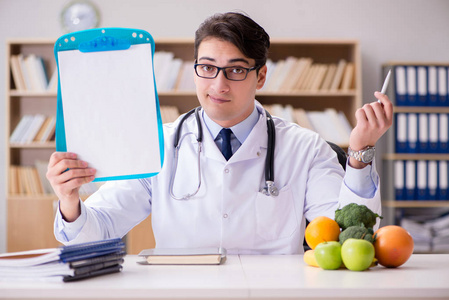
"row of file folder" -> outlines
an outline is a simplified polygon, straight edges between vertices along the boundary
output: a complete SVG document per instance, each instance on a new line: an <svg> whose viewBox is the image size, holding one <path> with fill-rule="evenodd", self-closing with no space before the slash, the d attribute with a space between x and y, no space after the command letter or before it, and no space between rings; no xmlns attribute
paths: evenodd
<svg viewBox="0 0 449 300"><path fill-rule="evenodd" d="M405 65L394 67L396 106L449 106L449 78L448 74L449 70L449 66L439 65Z"/></svg>
<svg viewBox="0 0 449 300"><path fill-rule="evenodd" d="M396 124L395 138L396 144L396 153L448 153L449 126L448 122L449 118L449 114L445 113L397 113L395 122Z"/></svg>
<svg viewBox="0 0 449 300"><path fill-rule="evenodd" d="M394 183L396 200L414 201L415 200L429 200L433 201L438 200L448 200L448 161L422 160L398 160L394 162Z"/></svg>

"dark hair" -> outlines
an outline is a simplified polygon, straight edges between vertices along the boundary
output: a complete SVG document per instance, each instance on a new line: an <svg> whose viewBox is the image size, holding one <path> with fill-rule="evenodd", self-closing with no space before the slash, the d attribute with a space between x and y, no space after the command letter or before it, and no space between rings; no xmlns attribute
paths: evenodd
<svg viewBox="0 0 449 300"><path fill-rule="evenodd" d="M270 46L269 36L262 27L250 18L240 13L229 12L222 14L216 14L210 17L203 22L195 33L194 58L198 60L198 49L202 41L209 37L214 37L234 44L246 57L254 59L256 64L259 68L265 65L268 55L268 50Z"/></svg>

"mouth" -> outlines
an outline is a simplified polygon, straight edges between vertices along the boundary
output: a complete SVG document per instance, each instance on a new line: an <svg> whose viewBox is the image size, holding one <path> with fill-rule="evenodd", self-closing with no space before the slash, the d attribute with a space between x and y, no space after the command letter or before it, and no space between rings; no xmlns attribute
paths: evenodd
<svg viewBox="0 0 449 300"><path fill-rule="evenodd" d="M230 100L223 98L217 97L210 95L208 95L210 100L211 100L211 102L219 104L230 102L232 100Z"/></svg>

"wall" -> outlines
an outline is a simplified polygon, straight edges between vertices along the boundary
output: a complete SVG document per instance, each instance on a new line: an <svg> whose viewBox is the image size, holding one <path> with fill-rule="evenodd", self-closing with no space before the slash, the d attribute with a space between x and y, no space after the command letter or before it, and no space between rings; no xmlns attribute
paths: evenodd
<svg viewBox="0 0 449 300"><path fill-rule="evenodd" d="M129 0L125 1L113 0L91 0L100 8L102 19L101 26L128 27L145 29L151 33L155 39L162 37L186 37L193 38L194 31L205 18L213 13L238 10L246 12L267 30L271 37L324 38L340 38L357 39L361 41L362 59L363 97L366 103L373 100L373 92L380 89L382 82L380 71L381 64L388 61L449 61L449 1L443 0L339 0L229 0L225 1L209 0ZM0 69L5 71L5 43L7 38L29 37L56 38L63 34L59 21L61 8L70 1L38 0L0 0ZM6 219L5 182L6 178L5 159L5 131L0 130L0 252L6 251ZM5 123L5 72L0 70L0 122L2 129Z"/></svg>

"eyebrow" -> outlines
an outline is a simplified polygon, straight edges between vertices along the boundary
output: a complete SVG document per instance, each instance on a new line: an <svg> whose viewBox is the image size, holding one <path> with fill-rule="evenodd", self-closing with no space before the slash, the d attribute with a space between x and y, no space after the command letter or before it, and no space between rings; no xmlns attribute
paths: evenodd
<svg viewBox="0 0 449 300"><path fill-rule="evenodd" d="M227 62L229 63L233 63L240 62L247 63L245 64L250 65L249 61L243 58L233 58L235 59L231 59ZM212 62L216 62L217 61L213 58L209 57L200 57L198 60L198 61L203 60L207 60Z"/></svg>

